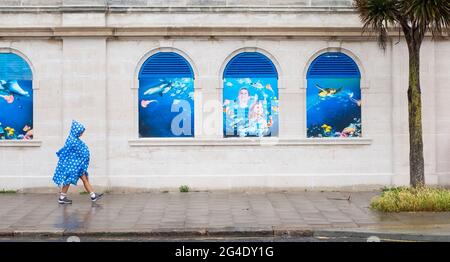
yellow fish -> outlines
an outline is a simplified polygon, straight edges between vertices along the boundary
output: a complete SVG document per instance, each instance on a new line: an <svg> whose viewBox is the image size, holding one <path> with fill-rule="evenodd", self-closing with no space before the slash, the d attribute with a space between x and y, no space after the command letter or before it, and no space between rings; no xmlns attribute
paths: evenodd
<svg viewBox="0 0 450 262"><path fill-rule="evenodd" d="M8 136L10 136L14 135L15 129L14 129L10 127L6 127L4 130L8 132Z"/></svg>
<svg viewBox="0 0 450 262"><path fill-rule="evenodd" d="M321 126L324 130L326 134L327 133L331 132L332 127L328 125L324 124Z"/></svg>

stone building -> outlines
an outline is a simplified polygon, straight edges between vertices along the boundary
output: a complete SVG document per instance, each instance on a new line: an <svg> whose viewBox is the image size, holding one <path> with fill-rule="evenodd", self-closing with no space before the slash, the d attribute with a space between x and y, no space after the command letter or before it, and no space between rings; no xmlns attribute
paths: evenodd
<svg viewBox="0 0 450 262"><path fill-rule="evenodd" d="M351 6L351 0L84 0L2 0L0 4L0 132L0 189L33 189L54 187L51 180L57 160L55 153L63 145L73 119L83 122L87 129L83 138L91 150L90 174L94 185L108 188L163 189L188 185L194 189L293 188L319 188L342 187L361 188L409 184L409 153L407 91L408 83L408 58L406 43L395 31L384 52L377 44L375 36L361 34L361 22ZM450 184L450 73L450 43L448 39L433 41L427 36L422 48L421 61L425 166L427 184Z"/></svg>

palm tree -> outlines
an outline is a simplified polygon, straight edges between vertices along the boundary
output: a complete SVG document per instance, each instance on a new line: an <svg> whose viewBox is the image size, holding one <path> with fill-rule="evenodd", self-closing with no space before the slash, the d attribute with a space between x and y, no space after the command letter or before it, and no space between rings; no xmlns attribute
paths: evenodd
<svg viewBox="0 0 450 262"><path fill-rule="evenodd" d="M410 155L410 184L414 187L425 186L422 129L421 108L420 65L420 48L426 33L431 32L434 39L450 32L450 0L354 0L354 6L357 10L363 23L363 32L369 29L378 34L378 41L381 48L385 49L389 35L388 30L397 28L402 30L408 47L409 55L409 77L408 98L409 120Z"/></svg>

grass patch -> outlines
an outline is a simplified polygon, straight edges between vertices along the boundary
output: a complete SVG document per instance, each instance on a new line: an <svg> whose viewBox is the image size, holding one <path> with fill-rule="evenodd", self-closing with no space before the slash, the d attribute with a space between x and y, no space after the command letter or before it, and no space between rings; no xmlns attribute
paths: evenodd
<svg viewBox="0 0 450 262"><path fill-rule="evenodd" d="M182 192L189 192L189 187L187 185L183 185L179 187L179 191Z"/></svg>
<svg viewBox="0 0 450 262"><path fill-rule="evenodd" d="M87 195L89 193L85 191L78 193L81 195Z"/></svg>
<svg viewBox="0 0 450 262"><path fill-rule="evenodd" d="M0 189L0 194L14 194L18 192L15 190L8 190L2 189L1 191Z"/></svg>
<svg viewBox="0 0 450 262"><path fill-rule="evenodd" d="M372 209L384 212L421 212L425 211L432 212L450 212L450 190L439 188L435 188L423 187L419 188L399 187L395 187L393 188L384 188L380 196L373 198L370 206Z"/></svg>

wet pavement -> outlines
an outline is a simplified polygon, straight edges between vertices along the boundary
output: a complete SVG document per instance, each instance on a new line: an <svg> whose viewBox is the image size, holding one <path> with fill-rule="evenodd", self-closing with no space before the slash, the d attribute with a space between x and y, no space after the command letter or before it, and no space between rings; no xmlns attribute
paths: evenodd
<svg viewBox="0 0 450 262"><path fill-rule="evenodd" d="M368 239L364 237L292 237L251 237L229 238L169 238L159 238L137 237L78 237L74 239L74 236L58 237L39 237L18 237L14 238L14 242L179 242L183 243L192 242L246 242L368 242ZM396 239L378 239L377 242L403 242L406 240ZM10 242L12 238L0 237L0 242Z"/></svg>
<svg viewBox="0 0 450 262"><path fill-rule="evenodd" d="M258 237L271 240L304 239L322 241L326 240L359 239L365 240L371 234L393 233L402 235L401 239L407 239L408 234L437 235L441 240L450 239L450 213L408 213L386 214L372 211L368 207L371 199L380 192L194 192L184 193L170 192L168 193L108 194L97 203L91 203L88 195L71 194L73 205L58 205L56 194L0 194L0 241L13 237L17 240L34 237L64 241L68 236L74 235L99 240L111 238L139 241L140 237L147 240L153 239L188 237L195 239L222 237L230 239L241 237ZM324 235L324 239L318 239L320 234ZM383 237L389 238L390 234Z"/></svg>

